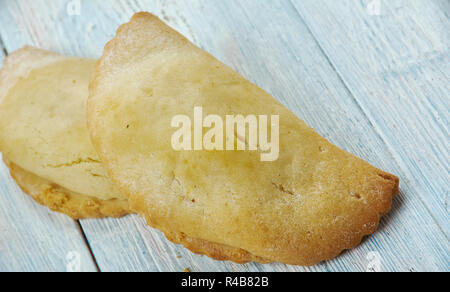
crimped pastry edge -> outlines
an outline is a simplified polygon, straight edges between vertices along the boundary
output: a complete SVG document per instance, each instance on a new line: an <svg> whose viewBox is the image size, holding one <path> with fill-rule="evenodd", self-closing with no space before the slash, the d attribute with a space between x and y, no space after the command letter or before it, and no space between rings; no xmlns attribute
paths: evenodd
<svg viewBox="0 0 450 292"><path fill-rule="evenodd" d="M28 195L39 204L47 207L53 211L64 214L74 219L107 218L105 217L119 218L134 212L130 210L128 202L124 199L101 200L91 196L79 194L66 189L56 184L42 178L23 169L9 160L5 157L2 158L9 169L11 176L24 193Z"/></svg>

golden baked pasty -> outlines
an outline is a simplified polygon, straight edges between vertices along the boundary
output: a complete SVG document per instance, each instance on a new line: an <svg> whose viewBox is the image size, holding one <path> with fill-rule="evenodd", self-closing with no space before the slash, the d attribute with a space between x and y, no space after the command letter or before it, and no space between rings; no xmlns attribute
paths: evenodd
<svg viewBox="0 0 450 292"><path fill-rule="evenodd" d="M130 202L132 208L145 217L149 225L161 230L172 240L200 253L210 254L214 247L226 247L227 253L216 252L216 258L236 260L240 252L259 262L275 261L296 265L311 265L336 256L345 249L349 249L360 243L362 237L375 231L381 216L390 210L393 197L398 193L399 179L332 145L267 93L192 43L150 13L137 13L128 24L120 27L115 37L105 48L104 53L97 65L90 89L88 104L88 125L94 145L111 178ZM202 107L204 112L222 117L229 115L260 115L279 116L279 158L271 162L261 162L260 151L178 151L171 146L174 129L171 122L175 115L191 116L196 107ZM186 243L185 237L198 242L192 245ZM202 243L208 243L209 248L198 250Z"/></svg>

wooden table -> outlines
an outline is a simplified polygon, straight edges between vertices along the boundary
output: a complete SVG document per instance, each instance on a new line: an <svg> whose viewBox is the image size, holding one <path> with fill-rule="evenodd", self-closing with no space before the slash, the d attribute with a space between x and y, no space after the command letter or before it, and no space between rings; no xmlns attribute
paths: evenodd
<svg viewBox="0 0 450 292"><path fill-rule="evenodd" d="M269 92L332 142L381 168L396 174L401 178L401 192L394 202L392 211L382 219L380 229L361 245L333 260L311 267L298 267L275 264L268 265L223 263L190 253L181 247L170 243L158 232L147 228L143 220L135 216L119 219L74 221L38 205L21 192L11 179L5 167L0 166L0 271L62 271L78 269L82 271L183 271L188 268L192 271L366 271L375 265L383 271L449 271L449 157L450 53L450 1L446 0L194 0L125 0L121 1L85 0L78 1L52 0L0 0L0 64L6 54L25 45L30 45L71 55L99 58L106 42L113 37L118 26L128 20L135 11L149 11L156 14L200 46Z"/></svg>

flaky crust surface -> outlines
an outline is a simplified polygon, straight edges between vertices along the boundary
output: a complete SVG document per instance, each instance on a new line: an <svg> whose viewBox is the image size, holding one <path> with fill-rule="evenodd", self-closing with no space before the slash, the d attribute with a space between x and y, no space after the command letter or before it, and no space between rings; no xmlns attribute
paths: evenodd
<svg viewBox="0 0 450 292"><path fill-rule="evenodd" d="M149 13L139 13L118 30L116 37L106 46L91 83L88 104L88 122L93 142L110 175L138 213L144 215L150 225L168 233L170 238L187 245L179 239L185 236L244 250L260 258L295 265L311 265L336 256L344 250L358 245L363 237L374 232L382 215L389 211L394 196L398 191L399 179L330 144L268 94L193 44ZM176 115L192 115L194 106L202 106L206 114L215 114L223 117L228 114L280 115L280 158L274 162L260 162L258 152L224 152L214 151L178 152L171 149L171 118Z"/></svg>
<svg viewBox="0 0 450 292"><path fill-rule="evenodd" d="M74 219L79 219L102 218L109 217L118 218L133 213L130 209L129 205L126 199L117 199L103 200L93 197L72 192L60 186L24 170L7 159L3 158L10 171L12 177L23 191L34 199L38 203L49 208L53 211L64 214Z"/></svg>

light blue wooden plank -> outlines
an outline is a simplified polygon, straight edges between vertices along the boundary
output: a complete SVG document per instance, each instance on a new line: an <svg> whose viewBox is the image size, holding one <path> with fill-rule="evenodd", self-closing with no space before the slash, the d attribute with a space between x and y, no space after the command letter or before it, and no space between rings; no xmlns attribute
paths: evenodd
<svg viewBox="0 0 450 292"><path fill-rule="evenodd" d="M394 158L408 178L405 182L416 191L410 194L422 200L445 235L444 242L433 233L427 234L435 245L441 245L443 249L440 270L448 270L450 261L448 236L450 225L448 206L449 183L448 122L450 103L450 88L449 77L450 73L449 50L450 45L449 24L450 1L435 1L380 1L379 15L372 15L367 8L369 1L340 1L340 5L333 5L325 1L293 1L299 13L303 17L335 68L393 154ZM414 234L416 238L425 234Z"/></svg>
<svg viewBox="0 0 450 292"><path fill-rule="evenodd" d="M43 207L39 206L19 189L9 175L9 170L0 162L0 272L28 272L39 271L43 272L50 271L60 272L69 271L98 271L77 222L65 216L56 214ZM77 256L79 260L79 266L77 262Z"/></svg>
<svg viewBox="0 0 450 292"><path fill-rule="evenodd" d="M342 78L382 137L387 143L397 162L408 175L412 185L448 235L450 229L448 208L449 180L449 158L448 145L449 141L448 124L450 104L450 41L449 24L450 2L445 0L389 1L340 1L337 6L335 2L306 0L308 1L293 1L301 14ZM367 8L370 2L380 4L379 15L372 15Z"/></svg>
<svg viewBox="0 0 450 292"><path fill-rule="evenodd" d="M411 178L395 163L389 150L332 67L289 1L203 1L191 0L187 1L82 1L82 15L68 17L65 11L65 1L52 1L46 10L40 9L44 4L39 1L15 1L0 10L0 32L6 32L5 44L13 50L27 43L70 54L92 57L100 56L105 41L112 37L117 26L128 19L134 11L147 10L157 14L192 40L273 94L281 101L331 141L383 168L400 175L403 181L402 194L395 202L393 212L383 220L380 231L359 247L330 262L312 268L312 270L365 270L367 266L367 256L370 251L380 252L383 270L437 270L447 267L448 251L447 241L409 182ZM90 221L82 223L100 267L104 270L178 270L190 267L193 271L226 270L311 270L280 265L252 265L243 266L226 263L220 263L188 253L183 248L167 243L160 234L147 228L134 215L120 220ZM23 18L34 19L32 24Z"/></svg>
<svg viewBox="0 0 450 292"><path fill-rule="evenodd" d="M224 272L231 271L235 272L264 271L318 271L323 270L319 266L310 268L294 267L280 264L262 265L251 263L244 265L240 265L229 262L217 262L207 257L193 254L181 246L170 243L161 232L148 227L144 220L134 216L119 219L91 220L83 221L83 226L98 263L102 271L115 272L119 271L146 272L164 271L175 272L182 272L188 269L193 272L202 272L209 271Z"/></svg>
<svg viewBox="0 0 450 292"><path fill-rule="evenodd" d="M5 49L2 41L0 37L0 67L3 64L6 53L6 49Z"/></svg>

